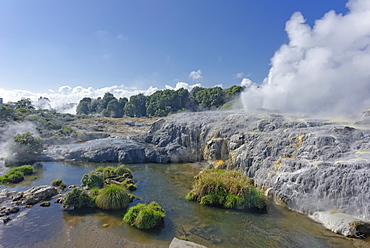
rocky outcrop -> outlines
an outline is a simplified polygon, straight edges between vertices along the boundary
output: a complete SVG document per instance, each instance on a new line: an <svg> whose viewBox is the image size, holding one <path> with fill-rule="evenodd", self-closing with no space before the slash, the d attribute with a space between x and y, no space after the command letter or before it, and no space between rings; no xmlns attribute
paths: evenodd
<svg viewBox="0 0 370 248"><path fill-rule="evenodd" d="M200 113L182 113L157 121L142 139L151 144L155 145L164 162L183 162L224 160L228 169L236 169L253 178L258 185L269 190L276 200L284 202L289 208L308 214L331 209L353 215L368 221L370 220L370 130L358 128L354 123L338 123L295 116L285 116L272 114L249 115L242 113L218 112L204 112Z"/></svg>
<svg viewBox="0 0 370 248"><path fill-rule="evenodd" d="M59 194L58 188L48 185L42 186L36 186L22 192L12 191L5 189L0 190L0 216L5 223L11 220L9 216L11 214L17 213L21 208L29 207L36 204L45 204L45 201L48 201L58 194Z"/></svg>
<svg viewBox="0 0 370 248"><path fill-rule="evenodd" d="M168 163L172 162L219 161L228 169L235 169L254 179L256 184L266 189L277 200L293 210L308 214L332 210L352 215L370 222L370 133L365 122L334 122L299 116L287 116L266 113L250 115L243 113L221 112L200 112L198 113L183 113L157 120L145 134L130 137L130 139L117 138L101 139L78 144L49 147L46 154L50 159L101 162L143 163L147 162Z"/></svg>
<svg viewBox="0 0 370 248"><path fill-rule="evenodd" d="M43 160L55 160L66 161L64 160L77 161L102 162L140 163L146 163L150 162L161 163L162 161L161 157L154 146L149 144L132 140L120 138L118 139L106 138L108 139L100 139L89 141L84 143L67 145L50 146L45 153Z"/></svg>

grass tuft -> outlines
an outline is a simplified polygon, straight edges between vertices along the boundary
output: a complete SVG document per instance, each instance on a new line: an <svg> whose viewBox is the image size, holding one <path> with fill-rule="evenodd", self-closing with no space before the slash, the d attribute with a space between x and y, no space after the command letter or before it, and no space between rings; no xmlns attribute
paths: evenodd
<svg viewBox="0 0 370 248"><path fill-rule="evenodd" d="M267 199L259 189L252 185L251 181L240 172L231 170L206 169L202 173L198 175L198 180L196 180L191 191L185 197L187 200L196 201L203 205L237 209L254 208L264 209L267 204Z"/></svg>

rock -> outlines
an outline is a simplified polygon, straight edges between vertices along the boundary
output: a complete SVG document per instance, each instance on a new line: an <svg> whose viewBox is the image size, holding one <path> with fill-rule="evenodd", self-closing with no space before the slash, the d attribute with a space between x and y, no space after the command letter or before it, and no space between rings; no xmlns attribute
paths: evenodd
<svg viewBox="0 0 370 248"><path fill-rule="evenodd" d="M19 207L13 206L1 206L0 209L0 217L8 215L12 213L15 213L19 211Z"/></svg>
<svg viewBox="0 0 370 248"><path fill-rule="evenodd" d="M45 202L41 202L40 205L42 207L49 207L50 206L50 202L48 201L43 201Z"/></svg>
<svg viewBox="0 0 370 248"><path fill-rule="evenodd" d="M55 160L69 160L78 161L101 162L139 163L156 162L161 162L161 158L158 152L154 146L150 144L121 138L117 139L108 138L104 139L93 140L83 143L70 145L50 146L45 153L46 156Z"/></svg>
<svg viewBox="0 0 370 248"><path fill-rule="evenodd" d="M178 238L174 237L169 246L169 248L206 248L206 246L200 245L193 242L177 239Z"/></svg>
<svg viewBox="0 0 370 248"><path fill-rule="evenodd" d="M22 198L22 193L21 193L14 191L10 191L7 189L1 189L0 192L0 204L1 204L8 201L19 199L21 196Z"/></svg>
<svg viewBox="0 0 370 248"><path fill-rule="evenodd" d="M353 123L336 123L299 116L287 116L272 114L261 114L249 115L244 113L222 112L202 112L200 113L182 113L171 116L155 123L146 135L141 136L141 142L145 141L155 145L162 158L162 162L182 162L207 161L214 165L218 160L223 160L227 168L241 171L247 176L253 178L256 184L264 188L271 188L270 193L277 201L284 201L287 207L293 210L308 214L333 209L370 221L370 152L370 129L356 129Z"/></svg>
<svg viewBox="0 0 370 248"><path fill-rule="evenodd" d="M358 237L365 238L370 235L370 223L367 223L359 219L354 217L347 214L329 211L323 212L316 212L309 216L316 221L322 224L329 229L334 232L349 237Z"/></svg>
<svg viewBox="0 0 370 248"><path fill-rule="evenodd" d="M52 186L47 185L45 186L36 186L29 189L23 192L23 196L20 200L21 204L28 205L33 205L39 203L39 202L49 200L54 196L58 194L58 190L57 188Z"/></svg>
<svg viewBox="0 0 370 248"><path fill-rule="evenodd" d="M7 223L12 219L8 216L3 216L5 217L1 217L1 219L5 225Z"/></svg>

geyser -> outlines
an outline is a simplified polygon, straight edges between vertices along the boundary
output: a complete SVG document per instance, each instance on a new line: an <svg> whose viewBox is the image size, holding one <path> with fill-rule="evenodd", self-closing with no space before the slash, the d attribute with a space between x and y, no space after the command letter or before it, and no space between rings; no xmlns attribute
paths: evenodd
<svg viewBox="0 0 370 248"><path fill-rule="evenodd" d="M333 11L328 12L311 27L305 21L303 15L299 12L294 13L286 24L285 29L288 35L289 43L282 45L272 58L270 72L261 85L253 84L248 87L242 95L243 106L246 111L251 112L259 108L272 109L290 113L318 114L327 115L347 115L357 114L370 104L370 72L369 68L370 58L370 0L350 0L346 5L349 11L344 14L338 14Z"/></svg>

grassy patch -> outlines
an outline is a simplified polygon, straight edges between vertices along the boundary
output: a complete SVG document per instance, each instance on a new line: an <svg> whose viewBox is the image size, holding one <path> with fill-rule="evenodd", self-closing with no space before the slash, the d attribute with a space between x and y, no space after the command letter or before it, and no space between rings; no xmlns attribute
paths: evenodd
<svg viewBox="0 0 370 248"><path fill-rule="evenodd" d="M126 188L122 186L114 184L111 184L106 186L98 192L95 202L98 207L102 209L107 210L122 209L127 207L131 199Z"/></svg>
<svg viewBox="0 0 370 248"><path fill-rule="evenodd" d="M187 200L196 201L203 205L220 207L238 209L244 209L253 208L264 209L267 204L267 199L259 189L252 185L251 181L240 172L236 171L232 171L212 169L207 169L198 175L198 180L194 181L193 187L186 197Z"/></svg>
<svg viewBox="0 0 370 248"><path fill-rule="evenodd" d="M156 226L161 223L166 216L164 212L164 210L159 204L155 202L151 202L149 205L139 203L139 204L135 206L130 208L129 210L124 216L123 220L127 222L127 223L140 229L150 229Z"/></svg>
<svg viewBox="0 0 370 248"><path fill-rule="evenodd" d="M29 175L33 174L34 170L34 168L30 165L24 165L22 166L21 166L13 168L10 170L5 174L1 176L0 177L0 184L11 183L18 183L24 180L24 175Z"/></svg>

